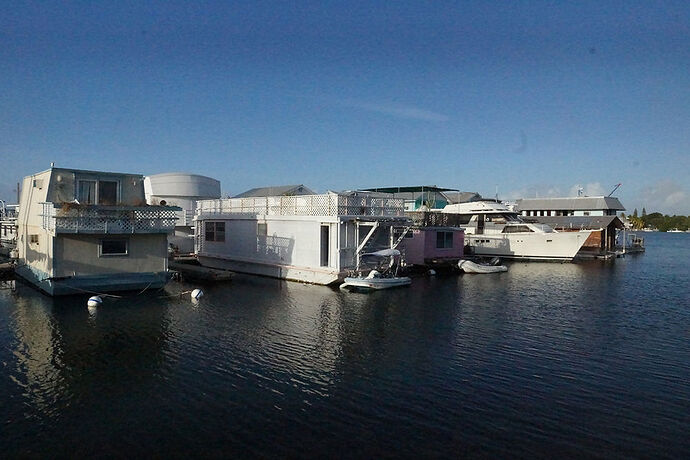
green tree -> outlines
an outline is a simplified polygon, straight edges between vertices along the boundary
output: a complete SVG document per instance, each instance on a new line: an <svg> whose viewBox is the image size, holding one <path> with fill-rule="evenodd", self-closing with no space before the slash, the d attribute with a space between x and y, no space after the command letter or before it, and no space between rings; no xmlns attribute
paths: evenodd
<svg viewBox="0 0 690 460"><path fill-rule="evenodd" d="M644 218L646 215L646 209L643 207L641 216Z"/></svg>
<svg viewBox="0 0 690 460"><path fill-rule="evenodd" d="M635 208L632 216L636 218L638 217L638 213L637 208Z"/></svg>

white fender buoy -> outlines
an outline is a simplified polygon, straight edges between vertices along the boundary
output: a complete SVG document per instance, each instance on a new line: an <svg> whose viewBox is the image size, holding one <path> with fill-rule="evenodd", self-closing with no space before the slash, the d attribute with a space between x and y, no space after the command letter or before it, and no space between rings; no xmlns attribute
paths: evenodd
<svg viewBox="0 0 690 460"><path fill-rule="evenodd" d="M191 298L194 300L199 300L204 294L202 290L198 288L195 288L191 293Z"/></svg>
<svg viewBox="0 0 690 460"><path fill-rule="evenodd" d="M93 296L89 298L87 302L87 306L91 308L95 308L102 305L102 300L100 296Z"/></svg>
<svg viewBox="0 0 690 460"><path fill-rule="evenodd" d="M431 277L432 276L436 275L436 271L433 269L429 269L428 273Z"/></svg>

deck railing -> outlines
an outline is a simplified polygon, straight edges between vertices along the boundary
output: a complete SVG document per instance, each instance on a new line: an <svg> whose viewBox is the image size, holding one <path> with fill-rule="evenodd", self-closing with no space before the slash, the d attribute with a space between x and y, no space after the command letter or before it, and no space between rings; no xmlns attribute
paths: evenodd
<svg viewBox="0 0 690 460"><path fill-rule="evenodd" d="M165 206L102 206L80 205L49 203L43 203L42 228L55 233L94 233L117 234L148 233L168 233L173 232L177 218L177 213L181 208Z"/></svg>
<svg viewBox="0 0 690 460"><path fill-rule="evenodd" d="M404 214L410 218L415 226L424 227L454 227L467 226L471 216L458 214L444 213L436 211L409 211Z"/></svg>
<svg viewBox="0 0 690 460"><path fill-rule="evenodd" d="M402 199L373 197L366 194L353 195L332 193L314 195L284 196L243 198L236 198L213 200L203 200L196 202L196 216L233 213L239 213L267 215L304 216L404 216L404 204Z"/></svg>

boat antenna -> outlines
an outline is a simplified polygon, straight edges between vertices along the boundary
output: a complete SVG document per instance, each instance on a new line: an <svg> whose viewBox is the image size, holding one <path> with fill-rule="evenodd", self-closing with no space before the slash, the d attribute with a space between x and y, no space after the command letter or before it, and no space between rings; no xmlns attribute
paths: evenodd
<svg viewBox="0 0 690 460"><path fill-rule="evenodd" d="M622 184L623 183L618 183L613 189L607 196L608 197L610 197Z"/></svg>

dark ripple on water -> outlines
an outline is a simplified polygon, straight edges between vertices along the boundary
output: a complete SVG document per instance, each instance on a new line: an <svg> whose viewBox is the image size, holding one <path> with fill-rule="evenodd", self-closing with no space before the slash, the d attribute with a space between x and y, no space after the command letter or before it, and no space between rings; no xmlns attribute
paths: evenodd
<svg viewBox="0 0 690 460"><path fill-rule="evenodd" d="M690 452L686 436L690 426L690 316L686 262L690 240L657 234L648 240L649 253L609 263L547 264L512 263L508 273L491 276L454 276L416 279L411 288L370 294L351 294L328 288L239 275L230 285L208 286L198 306L174 294L192 287L173 283L165 291L124 300L107 300L94 316L87 312L82 297L52 300L20 285L17 293L0 290L0 415L0 442L7 456L155 455L160 456L370 456L492 456L687 457Z"/></svg>

